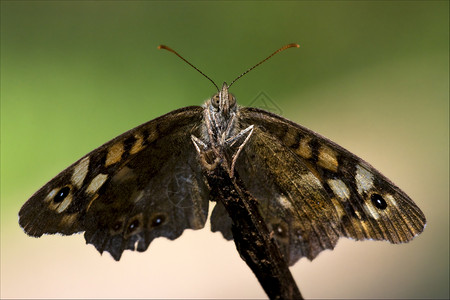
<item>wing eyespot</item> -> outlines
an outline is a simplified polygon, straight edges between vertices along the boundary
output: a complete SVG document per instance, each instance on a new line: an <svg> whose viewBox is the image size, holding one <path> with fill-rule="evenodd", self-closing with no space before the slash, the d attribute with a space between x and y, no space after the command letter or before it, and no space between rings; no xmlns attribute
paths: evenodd
<svg viewBox="0 0 450 300"><path fill-rule="evenodd" d="M153 227L158 227L162 225L166 222L167 219L165 215L163 214L157 214L157 215L153 217L150 223L150 225L153 229Z"/></svg>
<svg viewBox="0 0 450 300"><path fill-rule="evenodd" d="M53 202L56 204L58 204L62 202L70 193L71 189L69 186L64 186L66 187L61 188L56 194L53 198Z"/></svg>
<svg viewBox="0 0 450 300"><path fill-rule="evenodd" d="M113 232L119 232L121 229L123 225L123 222L121 221L117 221L112 225L111 230L112 228Z"/></svg>
<svg viewBox="0 0 450 300"><path fill-rule="evenodd" d="M288 231L286 227L282 224L274 224L273 227L273 231L276 236L283 239L288 237Z"/></svg>
<svg viewBox="0 0 450 300"><path fill-rule="evenodd" d="M373 194L372 194L370 198L373 205L377 208L381 210L385 210L387 208L387 204L386 200L379 194L375 193Z"/></svg>
<svg viewBox="0 0 450 300"><path fill-rule="evenodd" d="M127 233L130 233L137 229L140 225L140 221L137 219L134 220L129 224L127 229Z"/></svg>

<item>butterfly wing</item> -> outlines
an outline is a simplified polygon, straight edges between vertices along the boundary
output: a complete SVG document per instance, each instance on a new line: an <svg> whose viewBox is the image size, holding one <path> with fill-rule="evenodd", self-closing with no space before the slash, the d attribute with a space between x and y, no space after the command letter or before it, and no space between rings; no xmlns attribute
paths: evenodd
<svg viewBox="0 0 450 300"><path fill-rule="evenodd" d="M125 249L145 251L153 239L160 236L175 239L187 228L199 229L204 226L208 211L208 189L196 159L196 153L190 138L191 134L199 134L203 116L201 107L188 107L174 111L135 128L108 142L85 156L63 171L34 194L24 205L19 213L19 222L27 234L38 237L46 233L61 233L67 235L85 230L85 241L94 245L100 253L107 250L118 261Z"/></svg>
<svg viewBox="0 0 450 300"><path fill-rule="evenodd" d="M259 200L261 213L289 262L293 264L303 256L313 259L324 249L333 249L339 237L343 236L359 240L369 239L378 240L387 240L393 243L407 242L424 230L426 221L423 213L408 196L370 165L341 147L314 132L274 114L255 108L241 108L239 112L239 123L242 129L251 125L255 126L254 132L237 160L236 171L248 189ZM216 225L216 229L226 233L227 228Z"/></svg>

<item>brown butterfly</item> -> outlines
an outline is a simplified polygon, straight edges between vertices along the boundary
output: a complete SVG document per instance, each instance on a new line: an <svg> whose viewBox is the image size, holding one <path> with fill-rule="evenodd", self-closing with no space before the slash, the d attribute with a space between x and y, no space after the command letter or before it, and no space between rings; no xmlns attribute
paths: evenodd
<svg viewBox="0 0 450 300"><path fill-rule="evenodd" d="M231 180L238 177L246 192L257 201L258 209L286 260L291 265L303 256L313 260L322 250L333 249L341 236L359 240L385 240L395 243L407 242L423 231L426 221L424 214L406 194L366 162L334 143L314 132L279 116L260 109L237 106L236 99L229 91L231 85L224 84L204 105L181 108L139 126L117 137L84 156L59 174L40 189L25 203L19 213L19 223L28 235L39 237L44 234L60 233L67 235L84 231L87 243L93 244L100 253L107 251L118 261L125 249L145 251L154 238L162 236L172 239L179 237L186 228L199 229L205 225L210 200L216 201L210 192L214 186L213 173L220 167ZM221 232L226 239L234 239L231 231L232 221L220 200L212 211L211 220L212 230ZM273 53L261 63L280 51L299 45L289 44ZM178 55L175 51L165 46L159 46Z"/></svg>

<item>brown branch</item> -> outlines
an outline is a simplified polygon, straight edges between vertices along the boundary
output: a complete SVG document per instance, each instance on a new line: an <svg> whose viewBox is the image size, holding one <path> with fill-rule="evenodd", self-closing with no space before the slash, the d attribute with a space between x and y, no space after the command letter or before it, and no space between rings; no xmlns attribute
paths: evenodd
<svg viewBox="0 0 450 300"><path fill-rule="evenodd" d="M224 206L233 222L232 228L233 236L237 249L241 257L253 271L266 293L270 299L303 299L299 290L289 270L287 262L281 253L274 239L270 233L262 217L259 212L256 199L249 194L236 174L235 178L231 179L225 171L220 167L214 170L213 176L208 176L210 181L212 199L216 201L220 201Z"/></svg>

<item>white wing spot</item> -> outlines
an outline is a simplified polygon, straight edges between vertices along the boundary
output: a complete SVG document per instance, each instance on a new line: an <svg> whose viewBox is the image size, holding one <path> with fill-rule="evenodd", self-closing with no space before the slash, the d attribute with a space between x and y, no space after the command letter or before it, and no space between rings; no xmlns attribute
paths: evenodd
<svg viewBox="0 0 450 300"><path fill-rule="evenodd" d="M311 187L313 184L313 183L318 186L322 187L322 183L321 182L313 173L309 172L310 173L303 174L302 177L305 181L310 183Z"/></svg>
<svg viewBox="0 0 450 300"><path fill-rule="evenodd" d="M363 192L367 192L370 191L373 187L374 186L373 179L374 178L373 174L366 169L362 167L359 165L356 166L357 170L355 178L358 192L361 196Z"/></svg>
<svg viewBox="0 0 450 300"><path fill-rule="evenodd" d="M380 216L376 209L375 210L371 203L364 203L363 206L365 211L375 219L378 219Z"/></svg>
<svg viewBox="0 0 450 300"><path fill-rule="evenodd" d="M72 198L72 193L70 193L58 206L56 209L57 213L60 213L67 209L67 208L70 204L72 202L73 196Z"/></svg>
<svg viewBox="0 0 450 300"><path fill-rule="evenodd" d="M79 188L81 187L86 176L88 172L89 166L89 157L85 157L74 167L73 172L71 179L73 185Z"/></svg>
<svg viewBox="0 0 450 300"><path fill-rule="evenodd" d="M58 187L59 188L54 188L47 196L45 199L46 202L48 202L52 200L56 194L58 190L59 192L60 188Z"/></svg>
<svg viewBox="0 0 450 300"><path fill-rule="evenodd" d="M350 198L350 192L348 188L344 182L342 180L338 179L331 179L327 181L330 187L335 195L342 200L346 201L347 200Z"/></svg>
<svg viewBox="0 0 450 300"><path fill-rule="evenodd" d="M385 194L385 197L384 198L388 200L393 206L398 207L398 205L394 197L390 194Z"/></svg>
<svg viewBox="0 0 450 300"><path fill-rule="evenodd" d="M283 208L287 209L292 210L292 207L293 208L291 203L285 196L281 195L279 196L278 196L277 200Z"/></svg>
<svg viewBox="0 0 450 300"><path fill-rule="evenodd" d="M87 193L92 194L96 193L98 189L102 186L108 177L108 175L104 174L98 174L90 183L87 189L86 190Z"/></svg>

